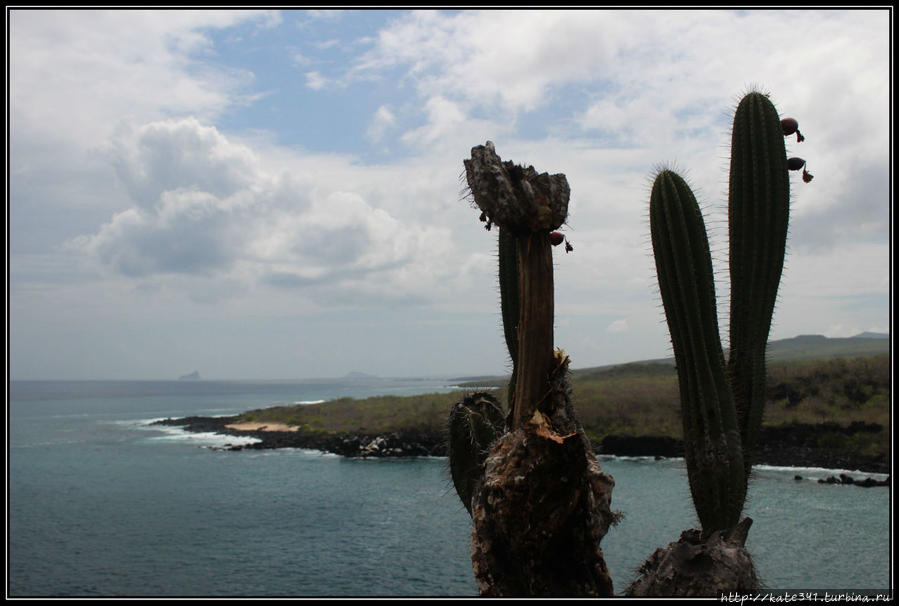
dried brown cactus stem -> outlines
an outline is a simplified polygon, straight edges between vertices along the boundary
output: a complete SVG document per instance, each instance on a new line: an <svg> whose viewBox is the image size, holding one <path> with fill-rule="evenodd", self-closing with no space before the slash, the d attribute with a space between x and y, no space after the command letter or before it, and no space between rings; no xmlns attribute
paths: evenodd
<svg viewBox="0 0 899 606"><path fill-rule="evenodd" d="M472 563L480 595L498 597L574 597L581 596L612 597L614 587L599 543L616 517L609 510L614 481L602 472L596 460L579 439L548 440L524 429L505 433L495 444L486 460L484 481L476 487L473 502Z"/></svg>
<svg viewBox="0 0 899 606"><path fill-rule="evenodd" d="M484 463L484 475L473 485L471 561L481 596L612 596L612 582L598 543L616 518L609 508L614 479L603 474L587 438L575 419L568 380L568 357L560 350L554 350L553 328L554 294L551 233L566 220L570 192L565 175L538 174L535 169L501 161L491 142L471 149L471 159L464 161L469 188L487 226L498 225L505 237L511 233L517 253L518 301L515 384L505 433L492 445ZM503 300L504 327L515 322L504 314L510 307Z"/></svg>
<svg viewBox="0 0 899 606"><path fill-rule="evenodd" d="M519 268L519 280L521 308L519 325L519 367L514 400L516 404L512 419L512 429L520 428L533 416L538 404L548 391L548 379L554 367L553 342L554 286L551 248L548 231L542 231L518 237L520 263Z"/></svg>
<svg viewBox="0 0 899 606"><path fill-rule="evenodd" d="M567 217L570 189L564 174L537 173L533 166L523 167L500 159L490 141L485 145L472 148L470 159L464 161L467 181L474 200L488 222L498 225L516 236L519 256L520 313L518 327L518 357L517 379L513 397L514 407L508 416L511 429L521 428L533 415L539 402L548 391L548 379L554 367L553 341L554 287L550 232L560 227Z"/></svg>
<svg viewBox="0 0 899 606"><path fill-rule="evenodd" d="M567 355L560 349L553 354L554 366L548 382L549 388L531 417L521 428L506 432L494 444L485 460L483 481L475 486L472 507L473 528L471 546L473 568L481 596L560 597L583 596L608 597L613 596L613 584L599 543L619 517L610 509L614 479L603 473L586 436L576 421L571 401Z"/></svg>

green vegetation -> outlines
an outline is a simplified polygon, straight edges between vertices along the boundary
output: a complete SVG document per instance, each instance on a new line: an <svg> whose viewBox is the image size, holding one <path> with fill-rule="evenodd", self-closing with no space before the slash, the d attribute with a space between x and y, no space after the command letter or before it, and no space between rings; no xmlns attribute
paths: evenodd
<svg viewBox="0 0 899 606"><path fill-rule="evenodd" d="M305 431L327 433L345 433L349 432L379 434L401 429L416 429L445 432L448 410L458 401L459 393L451 393L408 396L378 396L362 399L342 398L319 404L301 404L253 410L239 415L234 422L258 422L281 423L298 427Z"/></svg>
<svg viewBox="0 0 899 606"><path fill-rule="evenodd" d="M768 364L767 400L762 427L785 427L798 424L821 426L816 445L843 452L867 456L890 455L890 358L888 354L863 357L787 361ZM645 366L633 365L612 368L603 372L575 373L573 384L575 404L587 433L596 445L607 435L660 436L682 439L677 376L673 366L654 364ZM883 429L873 434L854 435L836 430L854 424L879 425Z"/></svg>
<svg viewBox="0 0 899 606"><path fill-rule="evenodd" d="M767 397L763 427L788 426L794 424L827 424L847 428L854 423L877 424L884 428L880 433L859 437L823 431L820 439L836 449L866 455L889 454L890 398L890 359L888 353L854 358L828 358L790 360L768 364ZM598 368L573 370L572 375L573 403L585 431L595 445L608 435L682 437L677 376L671 362L641 362ZM380 396L362 399L343 398L319 404L281 406L250 411L239 416L236 421L282 423L300 427L305 431L325 433L383 433L400 429L421 429L445 432L447 412L461 399L458 392L409 396ZM504 401L508 378L495 378L491 381L478 381L477 386L493 386L498 400Z"/></svg>

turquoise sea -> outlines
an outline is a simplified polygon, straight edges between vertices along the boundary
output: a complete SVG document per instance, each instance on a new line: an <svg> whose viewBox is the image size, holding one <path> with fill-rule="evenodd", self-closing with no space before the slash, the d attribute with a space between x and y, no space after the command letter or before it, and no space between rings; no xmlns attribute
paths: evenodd
<svg viewBox="0 0 899 606"><path fill-rule="evenodd" d="M454 389L442 380L369 380L276 382L10 382L7 415L7 596L12 597L53 596L476 596L468 550L470 519L452 489L445 459L355 460L299 449L225 451L210 448L236 439L150 426L149 421L165 417L226 415L266 406L390 393L411 394ZM755 520L747 542L766 587L779 590L881 591L892 586L890 489L817 484L839 470L761 467L755 472L746 513ZM656 548L677 539L682 530L696 525L682 460L600 458L604 470L614 476L613 507L626 515L601 543L618 593L624 590L640 563ZM881 475L853 472L856 478Z"/></svg>

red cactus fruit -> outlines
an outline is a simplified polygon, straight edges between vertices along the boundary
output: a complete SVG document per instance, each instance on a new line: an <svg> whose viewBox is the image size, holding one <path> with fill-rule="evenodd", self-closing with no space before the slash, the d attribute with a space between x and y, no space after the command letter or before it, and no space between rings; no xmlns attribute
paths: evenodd
<svg viewBox="0 0 899 606"><path fill-rule="evenodd" d="M787 165L788 169L794 171L802 169L806 163L804 159L796 157L792 157L787 160Z"/></svg>
<svg viewBox="0 0 899 606"><path fill-rule="evenodd" d="M553 246L556 246L560 244L564 241L564 235L559 232L555 231L550 234L550 241Z"/></svg>
<svg viewBox="0 0 899 606"><path fill-rule="evenodd" d="M792 118L786 118L781 121L783 130L784 136L788 136L796 132L797 138L797 142L802 142L804 139L804 137L798 129L798 121Z"/></svg>

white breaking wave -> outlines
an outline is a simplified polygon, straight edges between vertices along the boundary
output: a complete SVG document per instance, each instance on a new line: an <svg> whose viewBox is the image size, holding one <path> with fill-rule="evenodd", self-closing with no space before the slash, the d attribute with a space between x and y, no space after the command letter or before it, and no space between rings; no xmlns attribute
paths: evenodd
<svg viewBox="0 0 899 606"><path fill-rule="evenodd" d="M762 465L752 465L753 472L767 472L773 474L790 474L791 476L800 475L803 479L810 480L824 479L842 474L849 476L856 480L863 480L867 478L882 481L888 478L891 474L870 472L858 470L835 469L819 467L810 467ZM664 457L659 461L653 456L629 456L600 454L596 456L600 460L642 462L655 462L667 461L684 463L684 457Z"/></svg>
<svg viewBox="0 0 899 606"><path fill-rule="evenodd" d="M247 436L235 436L210 432L189 432L178 426L151 425L152 421L142 422L141 427L161 432L163 435L150 437L151 441L182 442L191 442L199 445L216 447L246 445L261 442L258 438Z"/></svg>

